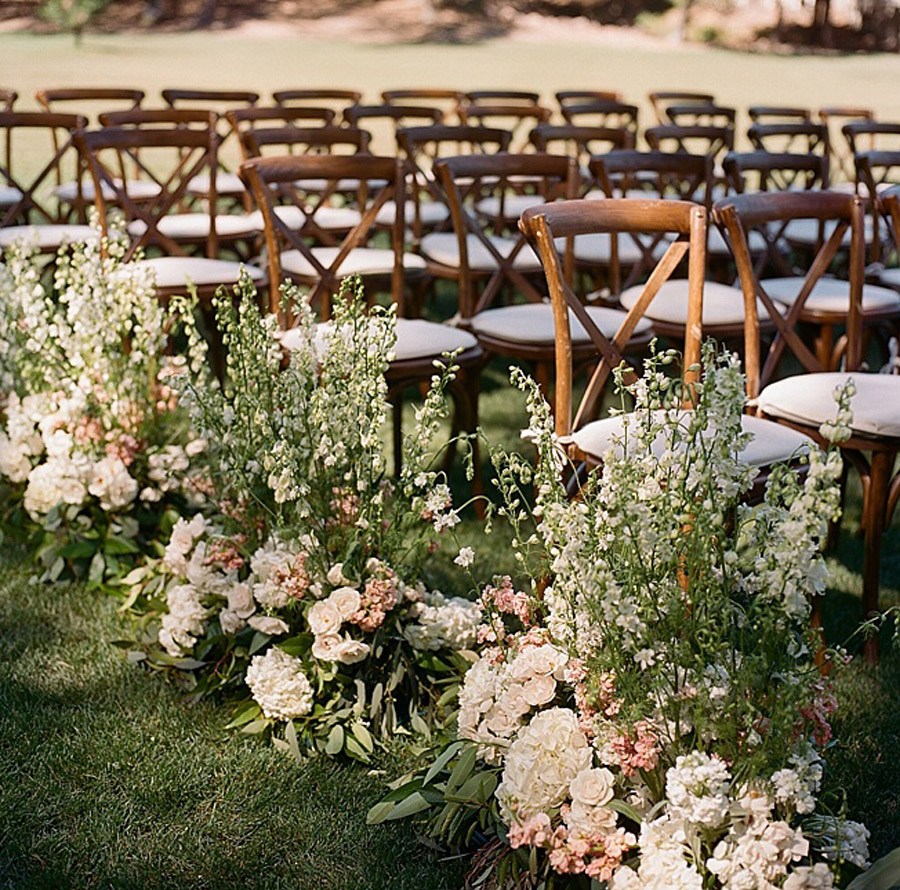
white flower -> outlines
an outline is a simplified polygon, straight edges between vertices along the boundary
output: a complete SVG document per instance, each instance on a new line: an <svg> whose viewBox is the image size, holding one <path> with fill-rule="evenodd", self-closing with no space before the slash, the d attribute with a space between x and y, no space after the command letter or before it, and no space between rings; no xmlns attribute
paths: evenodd
<svg viewBox="0 0 900 890"><path fill-rule="evenodd" d="M351 584L350 580L345 577L343 573L343 563L337 563L328 570L326 577L327 582L335 587L342 586L348 586Z"/></svg>
<svg viewBox="0 0 900 890"><path fill-rule="evenodd" d="M127 506L136 498L139 488L137 481L130 475L126 466L120 458L113 456L108 456L94 464L91 472L90 483L88 487L89 492L100 500L101 508L107 511L119 510Z"/></svg>
<svg viewBox="0 0 900 890"><path fill-rule="evenodd" d="M342 586L332 591L327 600L337 611L343 621L347 621L360 609L361 598L359 592L354 588L347 586Z"/></svg>
<svg viewBox="0 0 900 890"><path fill-rule="evenodd" d="M576 714L569 709L553 708L538 714L520 732L507 751L501 782L495 793L502 806L505 820L509 821L513 818L523 820L558 807L568 796L570 784L577 774L591 765L592 751L585 736L579 728Z"/></svg>
<svg viewBox="0 0 900 890"><path fill-rule="evenodd" d="M23 482L27 479L32 467L29 450L23 443L13 441L3 433L0 433L0 474L7 477L11 482L18 484Z"/></svg>
<svg viewBox="0 0 900 890"><path fill-rule="evenodd" d="M831 890L834 886L834 876L828 866L824 863L817 863L812 866L799 866L790 873L782 886L784 890Z"/></svg>
<svg viewBox="0 0 900 890"><path fill-rule="evenodd" d="M365 659L368 655L371 647L367 644L350 638L344 638L336 649L336 660L344 664L355 664Z"/></svg>
<svg viewBox="0 0 900 890"><path fill-rule="evenodd" d="M286 622L273 616L259 615L254 615L247 619L249 626L261 633L273 636L280 635L288 632L289 628Z"/></svg>
<svg viewBox="0 0 900 890"><path fill-rule="evenodd" d="M162 616L161 627L158 635L159 641L170 655L178 657L188 653L205 630L205 623L208 613L201 603L201 593L192 584L173 586L167 593L167 613Z"/></svg>
<svg viewBox="0 0 900 890"><path fill-rule="evenodd" d="M603 768L592 768L583 770L576 775L570 784L569 791L573 801L580 802L592 807L605 805L613 798L615 787L615 778L609 769Z"/></svg>
<svg viewBox="0 0 900 890"><path fill-rule="evenodd" d="M430 593L423 593L421 599L410 608L409 616L415 620L404 627L404 635L414 648L425 651L435 651L447 648L456 650L469 648L475 644L477 637L477 629L482 620L483 611L480 605L460 597L447 598L437 591Z"/></svg>
<svg viewBox="0 0 900 890"><path fill-rule="evenodd" d="M307 622L312 633L316 636L337 633L343 622L343 618L335 603L328 599L314 603L307 613Z"/></svg>
<svg viewBox="0 0 900 890"><path fill-rule="evenodd" d="M28 476L28 483L24 496L24 505L26 510L33 519L39 519L60 503L79 505L84 502L87 492L80 470L71 460L53 459L33 468Z"/></svg>
<svg viewBox="0 0 900 890"><path fill-rule="evenodd" d="M669 769L666 774L666 797L668 801L668 811L672 817L712 828L719 827L727 816L730 804L728 793L731 777L726 764L718 758L699 751L695 751L688 755L682 755L677 758L675 767Z"/></svg>
<svg viewBox="0 0 900 890"><path fill-rule="evenodd" d="M461 547L458 554L454 559L454 563L464 568L471 566L474 563L475 553L472 547Z"/></svg>
<svg viewBox="0 0 900 890"><path fill-rule="evenodd" d="M303 670L302 661L273 646L266 654L254 656L247 670L245 680L255 701L259 704L265 716L271 719L288 720L306 715L311 711L313 704L313 690Z"/></svg>
<svg viewBox="0 0 900 890"><path fill-rule="evenodd" d="M279 538L273 536L260 548L256 551L251 559L251 581L255 598L259 604L266 608L278 609L287 606L292 599L291 593L284 582L291 578L295 564L300 554Z"/></svg>
<svg viewBox="0 0 900 890"><path fill-rule="evenodd" d="M176 522L165 550L162 563L175 574L184 576L186 570L187 562L186 557L192 548L195 541L203 535L206 530L206 521L202 514L197 514L189 521L179 518Z"/></svg>
<svg viewBox="0 0 900 890"><path fill-rule="evenodd" d="M794 830L785 822L755 821L747 824L737 823L725 838L717 844L713 851L713 856L705 862L708 870L718 877L724 887L730 890L740 890L745 887L770 886L786 875L792 863L807 856L810 846L800 830Z"/></svg>
<svg viewBox="0 0 900 890"><path fill-rule="evenodd" d="M336 633L332 633L315 636L311 651L314 658L324 661L334 662L338 660L338 651L343 641L340 635Z"/></svg>

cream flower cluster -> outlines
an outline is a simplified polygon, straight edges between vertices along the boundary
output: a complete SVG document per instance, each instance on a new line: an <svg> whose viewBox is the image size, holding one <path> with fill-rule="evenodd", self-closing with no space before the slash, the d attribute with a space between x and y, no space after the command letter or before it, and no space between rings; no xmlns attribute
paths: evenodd
<svg viewBox="0 0 900 890"><path fill-rule="evenodd" d="M331 591L328 597L313 604L307 613L307 622L310 630L314 635L312 650L313 657L323 661L338 662L345 664L355 664L365 659L371 651L369 644L354 639L347 634L342 636L340 632L343 625L352 621L359 613L362 599L359 591L352 586L341 586Z"/></svg>
<svg viewBox="0 0 900 890"><path fill-rule="evenodd" d="M468 671L459 694L459 706L458 729L460 737L480 742L479 755L492 764L499 762L502 750L523 724L526 715L533 709L549 704L555 698L568 658L564 651L550 642L526 642L507 660L498 660L496 651L488 651Z"/></svg>
<svg viewBox="0 0 900 890"><path fill-rule="evenodd" d="M277 647L272 647L263 655L258 655L253 658L247 670L245 679L254 699L260 706L264 715L269 718L279 720L289 720L305 716L313 709L313 691L300 659L289 655Z"/></svg>
<svg viewBox="0 0 900 890"><path fill-rule="evenodd" d="M470 648L476 643L478 627L484 614L479 604L460 597L446 597L438 591L424 593L422 600L412 605L409 611L410 622L405 626L404 635L414 648L425 651L436 651L440 649L462 650Z"/></svg>

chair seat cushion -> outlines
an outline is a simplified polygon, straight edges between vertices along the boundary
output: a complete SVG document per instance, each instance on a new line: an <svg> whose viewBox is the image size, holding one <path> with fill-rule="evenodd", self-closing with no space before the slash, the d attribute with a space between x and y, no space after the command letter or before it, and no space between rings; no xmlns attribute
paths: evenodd
<svg viewBox="0 0 900 890"><path fill-rule="evenodd" d="M161 194L161 188L159 184L150 180L125 180L124 185L124 190L131 199L140 201L154 198ZM53 190L54 196L64 203L71 203L77 200L79 196L79 183L73 180L60 185ZM81 199L87 202L94 202L96 195L93 179L84 179L80 185L80 193ZM116 197L115 191L103 182L102 187L103 197L109 201L114 201ZM121 188L124 182L120 179L116 179L115 184Z"/></svg>
<svg viewBox="0 0 900 890"><path fill-rule="evenodd" d="M394 262L394 251L384 248L357 248L351 251L336 271L342 275L388 275L392 273ZM298 250L289 250L281 253L281 263L284 271L300 276L317 278L319 273L309 260ZM339 253L339 247L313 247L310 252L325 268L330 268ZM403 253L403 268L407 271L424 271L426 267L425 261L415 254Z"/></svg>
<svg viewBox="0 0 900 890"><path fill-rule="evenodd" d="M742 430L754 436L739 456L743 462L754 467L763 467L774 463L788 461L807 450L813 442L809 437L776 422L749 415L742 415ZM565 439L564 443L572 442L584 453L600 459L613 447L613 438L622 438L623 426L623 415L618 415L589 423ZM664 439L660 436L652 445L653 454L661 455L666 447ZM703 435L711 437L715 436L715 430L709 429ZM622 455L621 445L616 445L616 453Z"/></svg>
<svg viewBox="0 0 900 890"><path fill-rule="evenodd" d="M848 281L824 276L818 280L804 305L805 310L841 313L849 313L850 286ZM802 277L785 277L781 278L763 279L760 283L767 294L774 300L787 305L792 305L796 300L804 280ZM890 289L874 285L863 285L862 306L864 311L875 311L896 308L900 312L900 294Z"/></svg>
<svg viewBox="0 0 900 890"><path fill-rule="evenodd" d="M439 358L445 353L471 349L477 346L477 340L468 332L448 325L419 319L398 319L396 325L397 338L394 349L394 361L421 359L430 357ZM300 333L296 328L285 331L280 337L282 345L289 351L296 349L301 341ZM317 326L316 337L316 344L320 351L324 344L324 337L330 323L325 321Z"/></svg>
<svg viewBox="0 0 900 890"><path fill-rule="evenodd" d="M422 239L420 246L421 253L430 260L450 268L460 268L460 254L458 240L456 234L451 232L443 233L426 234ZM467 237L468 264L470 269L480 272L492 272L498 270L498 264L487 248L477 236L470 233ZM541 266L537 257L529 246L525 245L516 256L512 265L517 271L540 272ZM516 239L494 236L489 239L501 256L508 257L517 243Z"/></svg>
<svg viewBox="0 0 900 890"><path fill-rule="evenodd" d="M704 286L702 325L727 325L742 324L744 320L743 294L740 288L707 281ZM683 325L687 323L688 299L688 280L675 278L664 283L645 312L647 318L665 323ZM620 295L619 301L626 309L630 309L638 302L644 286L636 286L627 289ZM764 306L757 300L757 306L760 318L768 318Z"/></svg>
<svg viewBox="0 0 900 890"><path fill-rule="evenodd" d="M540 206L545 203L545 199L539 195L517 194L504 195L502 202L502 219L517 219L527 210L533 207ZM495 219L501 216L501 200L499 196L490 196L475 202L475 209L477 213L483 216Z"/></svg>
<svg viewBox="0 0 900 890"><path fill-rule="evenodd" d="M23 196L23 193L18 189L12 186L6 185L0 185L0 206L11 206L19 202Z"/></svg>
<svg viewBox="0 0 900 890"><path fill-rule="evenodd" d="M900 289L900 268L888 268L890 269L885 269L878 273L877 278L882 285L895 289Z"/></svg>
<svg viewBox="0 0 900 890"><path fill-rule="evenodd" d="M335 183L331 180L320 178L310 178L295 181L294 185L299 189L311 192L322 192L334 184L335 191L342 192L359 191L362 182L356 178L342 178ZM367 180L367 186L370 192L383 188L387 185L387 181L379 179Z"/></svg>
<svg viewBox="0 0 900 890"><path fill-rule="evenodd" d="M515 343L539 345L550 345L554 343L554 321L551 303L530 303L487 310L479 313L469 320L470 327L475 333L497 340L505 340ZM591 306L586 311L602 333L608 338L615 336L626 314L614 308ZM582 323L570 311L569 315L571 336L574 344L586 344L591 340ZM635 332L639 335L650 331L651 325L646 319L640 319Z"/></svg>
<svg viewBox="0 0 900 890"><path fill-rule="evenodd" d="M317 225L322 229L328 231L347 231L358 225L361 219L361 215L358 210L347 207L334 207L326 206L317 209L313 217ZM299 207L294 204L275 207L275 214L288 228L295 231L301 229L308 218ZM264 219L261 211L257 210L249 214L247 218L256 231L264 231Z"/></svg>
<svg viewBox="0 0 900 890"><path fill-rule="evenodd" d="M8 246L18 240L24 240L36 244L39 250L45 251L54 250L66 243L71 243L93 241L99 237L97 230L85 225L71 224L48 224L46 225L23 225L7 227L0 229L0 247Z"/></svg>
<svg viewBox="0 0 900 890"><path fill-rule="evenodd" d="M170 214L160 220L158 226L158 232L175 240L202 240L209 236L210 228L210 216L204 213ZM260 230L251 215L245 214L216 215L216 232L218 237L232 237L249 236ZM127 225L127 232L134 237L139 237L147 231L147 224L142 220L134 220Z"/></svg>
<svg viewBox="0 0 900 890"><path fill-rule="evenodd" d="M714 256L731 256L731 251L726 240L719 229L714 226L709 226L708 233L707 254ZM767 244L762 234L757 230L751 229L748 235L748 244L751 254L764 252L767 248Z"/></svg>
<svg viewBox="0 0 900 890"><path fill-rule="evenodd" d="M612 239L610 234L604 232L579 235L574 238L574 256L577 262L598 265L608 265L611 261ZM632 236L622 233L617 240L619 262L629 265L642 261L644 255ZM653 257L659 260L669 245L668 240L664 238L651 251ZM559 251L564 249L564 239L558 239L557 244ZM650 241L642 239L649 247Z"/></svg>
<svg viewBox="0 0 900 890"><path fill-rule="evenodd" d="M758 397L758 405L764 413L796 422L816 426L835 419L837 411L834 395L835 388L843 385L849 376L857 388L849 406L854 417L851 426L854 431L866 435L884 437L900 437L900 376L862 373L825 372L795 376L769 384Z"/></svg>
<svg viewBox="0 0 900 890"><path fill-rule="evenodd" d="M217 196L235 197L243 195L245 191L244 185L237 173L218 171L216 175L216 190ZM198 195L207 195L210 190L210 174L199 174L189 180L186 190L189 194Z"/></svg>
<svg viewBox="0 0 900 890"><path fill-rule="evenodd" d="M427 226L437 225L449 219L450 213L447 206L437 201L420 201L419 206L419 219L421 223ZM395 222L396 202L387 200L376 215L376 223L383 226L390 226ZM404 206L404 221L407 226L411 226L415 220L416 209L414 200L407 200Z"/></svg>
<svg viewBox="0 0 900 890"><path fill-rule="evenodd" d="M813 247L820 242L820 221L813 219L796 219L790 221L781 236L793 243L806 247ZM865 217L864 231L866 243L871 243L873 236L873 225L870 217ZM835 229L838 224L833 220L826 221L822 228L823 238L827 239ZM849 247L851 236L849 226L842 239L841 244Z"/></svg>
<svg viewBox="0 0 900 890"><path fill-rule="evenodd" d="M243 268L255 283L264 279L264 273L256 267L236 262L213 259L189 257L157 257L136 262L136 266L150 268L154 273L157 287L166 288L185 287L189 281L198 286L232 285L237 283Z"/></svg>

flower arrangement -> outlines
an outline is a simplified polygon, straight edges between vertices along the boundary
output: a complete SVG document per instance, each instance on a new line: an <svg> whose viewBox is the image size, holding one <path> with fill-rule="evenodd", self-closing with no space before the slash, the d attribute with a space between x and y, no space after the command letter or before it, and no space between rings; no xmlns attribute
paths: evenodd
<svg viewBox="0 0 900 890"><path fill-rule="evenodd" d="M186 369L188 359L166 355L167 314L157 299L153 280L132 265L122 263L123 245L113 237L62 248L51 272L41 266L36 249L23 241L6 249L0 269L0 385L4 394L0 432L0 479L5 487L4 531L29 535L34 541L48 580L86 576L96 585L116 581L153 549L155 542L169 533L173 509L185 514L202 499L197 463L206 443L192 433L171 382Z"/></svg>
<svg viewBox="0 0 900 890"><path fill-rule="evenodd" d="M495 464L525 583L497 579L483 593L486 619L478 633L485 646L460 689L457 737L429 767L401 780L369 814L370 823L427 813L427 831L440 841L476 849L469 882L474 887L731 888L826 888L867 864L866 828L826 809L820 798L835 695L814 661L820 638L807 626L811 598L824 592L825 570L818 544L839 507L840 456L809 448L802 477L787 466L772 469L763 504L743 503L757 471L741 463L744 384L735 358L706 345L701 379L689 388L666 373L674 354L654 354L641 377L627 386L620 370L618 390L636 404L619 437L572 500L560 479L566 459L546 406L534 382L514 371L514 381L527 395L537 464L497 451ZM849 392L841 392L835 435L843 435ZM531 486L538 527L529 525Z"/></svg>
<svg viewBox="0 0 900 890"><path fill-rule="evenodd" d="M388 425L388 394L385 376L397 334L393 309L366 308L360 284L345 283L330 322L317 325L306 301L293 289L284 290L297 324L283 344L275 316L260 315L251 283L244 281L238 292L217 298L217 320L228 350L225 388L201 376L183 379L180 396L209 446L211 508L206 515L177 520L163 558L142 585L144 637L140 656L150 665L187 675L197 695L219 690L239 700L232 725L250 733L281 728L276 742L294 751L320 751L367 760L379 739L404 730L427 731L467 662L464 653L474 645L481 614L480 604L430 590L424 582L424 559L437 548L441 533L459 522L446 482L434 468L431 448L445 411L443 392L453 368L437 371L405 441L402 468L395 479L388 476L383 435Z"/></svg>

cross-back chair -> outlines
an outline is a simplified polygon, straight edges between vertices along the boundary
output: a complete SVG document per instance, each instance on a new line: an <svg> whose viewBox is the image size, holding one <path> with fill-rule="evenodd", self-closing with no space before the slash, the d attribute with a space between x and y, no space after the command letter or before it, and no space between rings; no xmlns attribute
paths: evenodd
<svg viewBox="0 0 900 890"><path fill-rule="evenodd" d="M866 198L871 214L872 231L869 243L871 260L876 264L881 264L886 253L892 249L897 250L897 244L893 239L893 227L883 219L883 206L878 203L878 195L900 182L900 151L896 150L890 151L878 150L876 151L861 151L854 156L857 181L861 195ZM900 287L900 276L895 269L880 269L876 266L875 277L891 287Z"/></svg>
<svg viewBox="0 0 900 890"><path fill-rule="evenodd" d="M793 120L781 122L767 123L755 122L748 128L747 136L754 149L776 153L807 153L827 156L829 143L828 130L824 124L818 124L808 120Z"/></svg>
<svg viewBox="0 0 900 890"><path fill-rule="evenodd" d="M485 101L473 102L469 101L459 107L458 114L461 122L466 125L476 125L508 129L512 134L512 151L521 151L527 141L527 133L537 124L549 122L552 113L550 109L536 103L496 102L489 103Z"/></svg>
<svg viewBox="0 0 900 890"><path fill-rule="evenodd" d="M797 123L807 121L812 121L812 113L810 109L801 107L769 105L755 105L748 108L748 115L752 122L763 124Z"/></svg>
<svg viewBox="0 0 900 890"><path fill-rule="evenodd" d="M564 119L569 124L579 126L594 126L627 130L636 139L639 126L639 110L637 106L625 103L618 100L599 99L582 102L573 102L562 107L561 112Z"/></svg>
<svg viewBox="0 0 900 890"><path fill-rule="evenodd" d="M365 128L369 133L373 141L382 145L384 154L397 151L396 132L399 128L410 126L428 126L443 123L444 113L439 107L420 105L405 105L384 103L379 105L352 105L343 111L343 122L349 126Z"/></svg>
<svg viewBox="0 0 900 890"><path fill-rule="evenodd" d="M658 124L672 123L667 113L667 106L675 104L682 106L690 104L705 106L715 105L715 97L711 94L690 91L674 90L661 90L648 93L648 99Z"/></svg>
<svg viewBox="0 0 900 890"><path fill-rule="evenodd" d="M878 608L881 542L884 530L900 497L900 483L893 470L900 443L900 376L863 373L862 293L865 258L863 203L857 196L834 192L818 193L782 192L728 197L715 205L714 214L727 229L735 254L748 317L744 351L749 392L761 416L772 418L821 442L820 425L835 418L834 390L852 378L856 391L850 406L853 413L851 438L839 444L845 458L858 470L863 481L863 512L864 550L862 611L866 617ZM783 224L799 217L834 222L834 232L810 264L800 297L785 315L781 313L757 274L747 248L746 233L754 227ZM849 310L846 317L847 345L843 370L831 371L816 353L810 350L796 330L806 301L832 262L845 232L851 232ZM761 343L755 309L758 300L768 306L777 331L767 348ZM780 379L789 358L802 369L802 373ZM865 655L870 660L877 659L877 638L865 642Z"/></svg>
<svg viewBox="0 0 900 890"><path fill-rule="evenodd" d="M395 105L424 105L428 107L437 107L444 113L443 122L448 123L458 122L457 111L459 106L464 100L464 93L460 90L449 88L404 88L384 90L381 94L381 98L384 103Z"/></svg>
<svg viewBox="0 0 900 890"><path fill-rule="evenodd" d="M601 463L614 438L622 437L623 416L600 417L613 371L623 363L630 364L635 335L653 314L652 309L679 266L687 262L687 321L670 343L682 348L684 372L693 377L692 367L699 362L706 286L704 281L707 208L690 201L630 199L561 202L527 211L519 223L540 256L549 289L555 319L556 351L555 428L572 461L582 472ZM668 246L641 287L640 297L622 316L619 328L611 335L595 326L567 277L561 244L599 234L656 236ZM741 456L747 463L764 469L776 461L793 459L809 442L805 436L781 429L777 425L745 415L742 419L743 429L754 437ZM576 326L588 331L597 358L577 407L573 402L574 346L573 333Z"/></svg>
<svg viewBox="0 0 900 890"><path fill-rule="evenodd" d="M578 105L594 101L603 101L622 102L621 92L610 90L578 89L556 91L555 97L561 112L569 105Z"/></svg>
<svg viewBox="0 0 900 890"><path fill-rule="evenodd" d="M292 320L277 298L279 284L286 278L309 288L309 301L324 321L330 317L332 298L339 292L341 280L349 275L361 275L371 301L377 292L387 293L398 311L397 341L387 377L394 409L395 466L399 468L402 453L400 396L406 387L428 381L434 372L434 361L447 352L460 351L454 362L461 368L450 389L457 409L453 429L474 432L477 424L478 374L483 353L470 333L442 324L407 317L407 288L424 273L424 261L404 250L405 170L398 159L359 154L351 156L303 156L248 159L240 168L264 217L270 288L270 311L278 314L283 327L289 328ZM334 191L342 180L352 179L360 183L358 200L359 222L338 245L323 243L317 236L316 216L328 194L327 187L315 204L294 183L314 178L326 180ZM389 248L372 246L372 239L379 233L375 222L380 208L390 200L398 207L389 236ZM307 225L299 229L284 224L279 210L288 202L307 218ZM480 492L480 475L476 475L475 490ZM283 344L290 346L289 330Z"/></svg>
<svg viewBox="0 0 900 890"><path fill-rule="evenodd" d="M362 93L356 89L333 88L290 88L272 92L272 98L276 104L286 106L297 104L312 106L328 107L340 115L347 106L361 103Z"/></svg>
<svg viewBox="0 0 900 890"><path fill-rule="evenodd" d="M705 155L712 159L714 166L714 177L721 179L720 163L725 154L734 149L735 131L733 127L706 126L699 125L685 126L673 124L668 124L649 128L643 133L649 149L656 151Z"/></svg>
<svg viewBox="0 0 900 890"><path fill-rule="evenodd" d="M26 238L35 242L42 253L55 253L62 243L92 238L96 235L88 225L70 222L71 204L61 201L57 192L59 183L68 180L80 184L80 158L73 141L73 134L87 125L85 117L72 114L44 112L9 112L0 112L0 242L0 249L21 238Z"/></svg>
<svg viewBox="0 0 900 890"><path fill-rule="evenodd" d="M665 112L667 118L670 123L677 126L697 126L731 128L735 127L737 113L735 108L711 104L689 103L680 104L676 103L666 107Z"/></svg>
<svg viewBox="0 0 900 890"><path fill-rule="evenodd" d="M540 124L533 129L529 135L529 141L536 151L565 154L575 159L586 183L590 181L588 166L592 157L606 154L612 150L634 149L634 135L626 129L599 127L577 126L569 124Z"/></svg>
<svg viewBox="0 0 900 890"><path fill-rule="evenodd" d="M874 121L875 115L871 108L860 107L838 106L827 106L819 110L818 115L820 121L828 127L829 133L829 154L833 162L832 178L838 181L853 182L854 178L853 157L842 134L842 129L845 124L855 122Z"/></svg>

